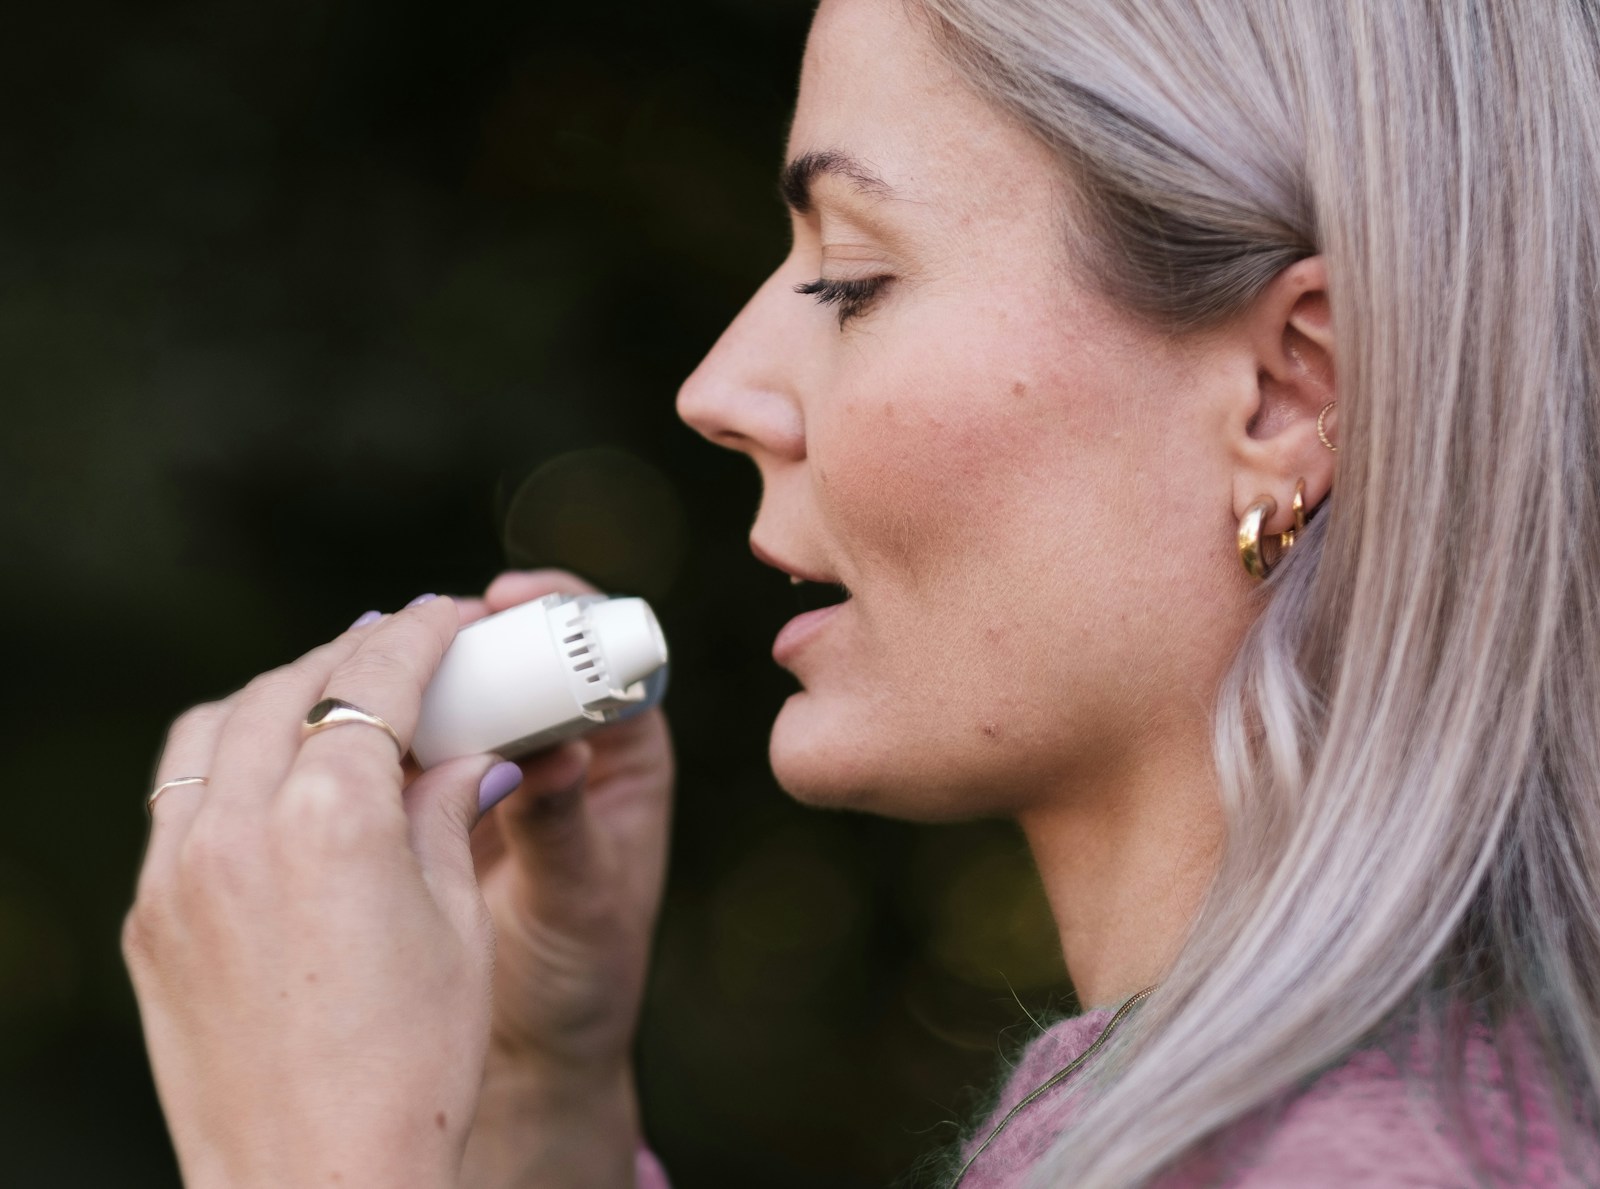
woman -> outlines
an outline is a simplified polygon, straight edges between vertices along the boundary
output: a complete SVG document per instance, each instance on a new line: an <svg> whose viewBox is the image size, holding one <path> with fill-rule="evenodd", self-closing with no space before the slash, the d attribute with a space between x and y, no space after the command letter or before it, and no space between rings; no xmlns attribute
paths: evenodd
<svg viewBox="0 0 1600 1189"><path fill-rule="evenodd" d="M803 802L926 820L1006 814L1026 832L1056 915L1069 972L1090 1012L1036 1039L995 1108L949 1162L964 1186L1593 1184L1600 1065L1600 414L1596 392L1600 113L1596 16L1580 2L1021 0L823 0L808 45L784 178L795 247L681 390L679 413L708 439L750 455L765 483L751 542L760 558L800 579L842 585L851 597L784 630L773 653L803 683L774 724L770 756L780 784ZM671 757L659 711L509 769L481 756L414 776L378 730L300 732L305 708L332 694L382 715L405 740L422 686L461 620L572 584L542 574L502 576L480 600L434 600L366 625L176 722L158 770L163 791L126 938L160 1094L190 1184L628 1185L638 1127L627 1061L662 875ZM522 785L468 841L483 802Z"/></svg>

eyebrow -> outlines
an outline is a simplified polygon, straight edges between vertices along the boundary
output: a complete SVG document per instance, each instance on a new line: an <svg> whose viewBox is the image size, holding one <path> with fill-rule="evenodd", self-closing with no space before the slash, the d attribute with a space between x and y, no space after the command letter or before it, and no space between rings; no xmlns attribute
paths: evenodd
<svg viewBox="0 0 1600 1189"><path fill-rule="evenodd" d="M894 197L894 190L865 163L845 152L838 150L824 150L805 153L785 165L780 174L779 189L785 203L798 214L809 214L813 205L813 189L816 179L825 175L837 176L850 181L858 192L881 198Z"/></svg>

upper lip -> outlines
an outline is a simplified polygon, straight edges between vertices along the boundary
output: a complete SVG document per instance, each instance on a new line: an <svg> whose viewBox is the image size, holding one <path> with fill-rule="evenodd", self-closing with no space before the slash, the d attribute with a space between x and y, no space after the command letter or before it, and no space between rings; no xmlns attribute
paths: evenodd
<svg viewBox="0 0 1600 1189"><path fill-rule="evenodd" d="M756 558L765 564L792 576L805 581L835 585L844 585L836 578L800 568L780 559L764 548L752 538L750 542L751 549Z"/></svg>

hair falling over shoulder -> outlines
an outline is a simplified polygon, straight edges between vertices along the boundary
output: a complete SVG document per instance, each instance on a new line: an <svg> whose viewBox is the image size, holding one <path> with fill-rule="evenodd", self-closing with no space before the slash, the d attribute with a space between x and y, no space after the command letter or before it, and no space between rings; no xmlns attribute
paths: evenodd
<svg viewBox="0 0 1600 1189"><path fill-rule="evenodd" d="M1230 843L1211 896L1163 986L1111 1048L1094 1096L1035 1171L1038 1185L1133 1186L1400 1022L1436 1022L1461 1044L1468 1028L1515 1019L1529 1028L1571 1141L1600 1120L1600 245L1600 16L1580 0L1416 2L1261 0L908 0L967 78L1058 150L1075 199L1071 234L1103 292L1176 335L1217 325L1243 308L1285 266L1316 253L1326 257L1336 337L1340 454L1333 496L1265 587L1266 604L1220 694L1214 730Z"/></svg>

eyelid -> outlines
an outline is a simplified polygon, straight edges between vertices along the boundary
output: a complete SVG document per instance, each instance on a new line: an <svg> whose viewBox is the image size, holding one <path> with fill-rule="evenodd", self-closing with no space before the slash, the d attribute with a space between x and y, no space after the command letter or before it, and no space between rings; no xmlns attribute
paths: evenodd
<svg viewBox="0 0 1600 1189"><path fill-rule="evenodd" d="M862 242L858 239L840 239L836 236L819 236L818 253L823 270L846 268L859 273L865 271L878 272L895 271L889 263L897 257L887 255L881 246L870 242Z"/></svg>
<svg viewBox="0 0 1600 1189"><path fill-rule="evenodd" d="M799 294L814 296L821 305L838 305L838 320L841 328L853 318L865 312L894 279L890 274L863 278L822 278L796 285L794 291Z"/></svg>
<svg viewBox="0 0 1600 1189"><path fill-rule="evenodd" d="M833 190L818 195L810 215L803 217L824 241L838 235L863 238L872 244L896 254L911 250L906 227L902 220L891 216L892 210L898 208L904 200L871 200L854 194L840 195Z"/></svg>

